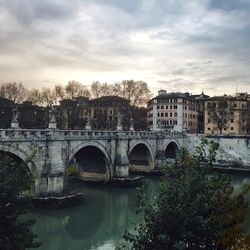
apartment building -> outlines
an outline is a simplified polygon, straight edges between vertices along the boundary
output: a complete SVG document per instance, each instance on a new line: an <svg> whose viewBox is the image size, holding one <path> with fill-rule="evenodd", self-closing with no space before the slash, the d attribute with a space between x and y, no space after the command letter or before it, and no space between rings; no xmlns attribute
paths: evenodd
<svg viewBox="0 0 250 250"><path fill-rule="evenodd" d="M238 93L234 96L226 96L228 95L220 96L215 96L210 98L205 101L205 134L239 134L243 135L249 133L249 95L246 93Z"/></svg>
<svg viewBox="0 0 250 250"><path fill-rule="evenodd" d="M91 120L92 128L96 130L116 130L117 125L118 115L122 116L121 117L122 122L122 126L124 130L128 130L129 129L131 113L131 108L130 104L128 100L118 96L104 96L102 97L90 100L89 101L90 116Z"/></svg>
<svg viewBox="0 0 250 250"><path fill-rule="evenodd" d="M193 133L199 133L199 115L202 111L201 108L205 105L201 105L203 98L198 99L203 95L204 99L206 97L204 94L192 96L190 93L186 93L174 92L168 93L164 90L160 90L155 98L151 99L148 103L148 114L147 116L148 126L150 130L165 130L182 132Z"/></svg>

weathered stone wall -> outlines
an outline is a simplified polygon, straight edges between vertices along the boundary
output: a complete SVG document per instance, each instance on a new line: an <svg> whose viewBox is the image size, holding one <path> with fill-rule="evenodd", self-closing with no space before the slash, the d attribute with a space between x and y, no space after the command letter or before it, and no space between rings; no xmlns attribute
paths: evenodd
<svg viewBox="0 0 250 250"><path fill-rule="evenodd" d="M217 157L217 161L222 163L229 164L231 163L240 165L244 167L250 167L250 136L223 136L218 135L214 136L206 136L207 139L211 141L215 141L219 143L220 146L218 152ZM184 144L190 152L194 152L195 151L195 147L199 144L201 139L205 135L188 135L186 139Z"/></svg>

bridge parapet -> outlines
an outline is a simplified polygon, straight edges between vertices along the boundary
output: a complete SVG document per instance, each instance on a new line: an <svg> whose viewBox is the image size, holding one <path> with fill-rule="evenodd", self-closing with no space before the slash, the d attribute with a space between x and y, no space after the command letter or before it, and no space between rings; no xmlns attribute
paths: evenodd
<svg viewBox="0 0 250 250"><path fill-rule="evenodd" d="M89 139L114 139L118 137L121 138L133 139L142 138L148 139L165 138L174 137L178 138L183 137L183 133L173 132L169 132L147 131L99 131L77 130L61 130L39 129L0 129L0 141L30 140L30 139L35 140L64 140L75 139L79 140L84 139L84 140Z"/></svg>

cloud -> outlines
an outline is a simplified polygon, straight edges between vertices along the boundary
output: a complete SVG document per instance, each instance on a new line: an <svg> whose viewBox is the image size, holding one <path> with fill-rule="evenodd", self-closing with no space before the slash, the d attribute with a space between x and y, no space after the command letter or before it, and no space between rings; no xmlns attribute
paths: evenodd
<svg viewBox="0 0 250 250"><path fill-rule="evenodd" d="M250 50L249 44L250 36L250 22L249 18L250 8L248 0L205 0L197 1L175 0L127 0L76 0L72 1L64 0L45 0L41 1L23 0L0 0L0 82L11 81L21 81L28 86L47 86L58 82L65 83L69 80L74 79L86 83L96 80L111 82L132 78L146 81L155 92L160 88L171 88L177 91L190 91L200 93L202 88L213 94L212 88L221 93L226 92L235 92L235 82L241 90L250 92L249 82Z"/></svg>

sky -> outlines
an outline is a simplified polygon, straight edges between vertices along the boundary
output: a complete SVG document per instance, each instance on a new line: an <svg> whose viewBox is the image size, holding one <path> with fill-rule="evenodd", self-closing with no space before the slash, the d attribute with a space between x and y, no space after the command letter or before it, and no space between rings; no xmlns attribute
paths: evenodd
<svg viewBox="0 0 250 250"><path fill-rule="evenodd" d="M94 81L112 83L127 79L141 80L146 82L154 94L160 89L164 89L169 92L178 91L188 91L194 94L204 92L209 95L232 94L236 92L250 92L250 0L70 0L0 0L0 83L13 82L21 82L28 88L52 87L56 84L66 85L68 81L73 80L89 85Z"/></svg>

